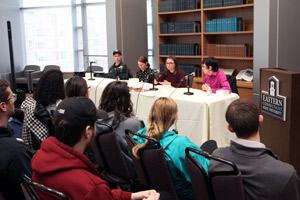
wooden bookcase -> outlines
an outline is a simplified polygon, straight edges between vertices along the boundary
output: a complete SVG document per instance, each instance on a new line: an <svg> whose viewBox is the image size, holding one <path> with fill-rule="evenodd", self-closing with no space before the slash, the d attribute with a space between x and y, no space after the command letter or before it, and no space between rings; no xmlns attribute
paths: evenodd
<svg viewBox="0 0 300 200"><path fill-rule="evenodd" d="M203 0L196 0L202 5L198 9L178 11L166 12L159 12L159 2L163 0L157 0L157 13L158 49L161 44L177 44L188 43L192 44L197 43L200 49L200 54L195 56L181 56L175 55L179 64L184 64L199 65L201 69L201 61L205 58L212 55L204 55L205 49L207 44L249 44L250 48L250 55L247 57L236 57L214 56L218 59L220 68L236 69L235 70L233 75L237 75L239 71L248 68L253 69L253 14L254 0L248 0L247 4L231 6L210 8L203 8ZM244 31L234 32L206 32L205 22L208 20L223 18L231 18L233 17L242 17L244 22ZM196 33L183 33L161 34L160 25L161 23L172 22L178 22L181 21L201 21L201 31ZM253 82L237 81L240 98L245 98L252 99ZM201 76L194 78L193 88L201 89L203 74L201 71ZM158 51L158 69L160 65L165 63L166 55L160 55L160 48Z"/></svg>

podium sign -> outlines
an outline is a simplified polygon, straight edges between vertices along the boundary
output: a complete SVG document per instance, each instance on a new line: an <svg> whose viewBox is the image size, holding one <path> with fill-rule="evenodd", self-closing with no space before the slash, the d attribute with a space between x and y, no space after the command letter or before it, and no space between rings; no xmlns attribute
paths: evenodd
<svg viewBox="0 0 300 200"><path fill-rule="evenodd" d="M278 155L280 160L288 163L294 166L299 176L300 172L300 158L299 154L300 150L300 87L300 73L292 72L276 68L262 68L260 71L260 107L261 113L264 117L264 121L260 128L261 141L276 154Z"/></svg>
<svg viewBox="0 0 300 200"><path fill-rule="evenodd" d="M269 87L269 91L267 92L262 90L261 97L261 111L274 117L280 119L284 121L286 121L286 97L282 96L279 95L279 80L274 76L273 76L268 79Z"/></svg>

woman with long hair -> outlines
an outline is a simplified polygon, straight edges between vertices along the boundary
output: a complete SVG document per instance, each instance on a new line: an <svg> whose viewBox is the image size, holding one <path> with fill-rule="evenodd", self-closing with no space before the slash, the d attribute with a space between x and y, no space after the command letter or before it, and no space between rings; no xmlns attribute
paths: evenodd
<svg viewBox="0 0 300 200"><path fill-rule="evenodd" d="M75 76L71 78L65 83L65 91L66 97L73 97L82 96L89 97L89 90L87 83L85 79L79 76Z"/></svg>
<svg viewBox="0 0 300 200"><path fill-rule="evenodd" d="M139 69L136 74L136 78L139 78L140 83L141 82L152 83L152 81L154 77L154 72L150 67L150 65L146 57L144 56L140 56L137 63L138 63Z"/></svg>
<svg viewBox="0 0 300 200"><path fill-rule="evenodd" d="M33 150L38 150L42 141L46 138L50 136L54 135L52 120L52 114L55 110L57 103L65 98L64 87L63 73L59 70L49 70L43 74L38 83L36 87L34 92L33 97L27 97L20 107L24 110L24 115L22 135L25 144L26 144Z"/></svg>
<svg viewBox="0 0 300 200"><path fill-rule="evenodd" d="M169 131L170 127L174 124L176 128L177 115L177 106L176 102L172 99L167 97L162 97L157 99L152 106L149 116L148 126L137 132L145 135L157 139L160 143L164 150L165 156L176 191L179 199L194 199L190 178L185 160L185 150L188 146L202 151L199 147L192 142L185 136L179 136L176 130ZM132 152L135 157L139 158L138 153L139 150L146 147L148 145L149 141L137 136L132 136L138 144L133 148ZM193 155L205 169L207 171L208 170L209 160L197 154L193 154Z"/></svg>
<svg viewBox="0 0 300 200"><path fill-rule="evenodd" d="M108 113L108 118L101 121L108 124L109 124L115 132L121 148L123 156L130 172L133 178L136 176L131 157L126 140L125 133L125 129L129 129L134 131L138 131L144 127L144 122L136 118L133 113L133 105L131 101L130 96L129 89L126 82L115 81L108 84L105 88L102 94L100 102L99 109L102 109ZM101 133L101 127L97 126L97 133Z"/></svg>
<svg viewBox="0 0 300 200"><path fill-rule="evenodd" d="M183 71L180 68L179 70L179 65L176 58L172 56L169 56L166 60L164 73L157 79L159 80L155 80L155 84L167 85L171 85L174 87L186 87L186 83Z"/></svg>

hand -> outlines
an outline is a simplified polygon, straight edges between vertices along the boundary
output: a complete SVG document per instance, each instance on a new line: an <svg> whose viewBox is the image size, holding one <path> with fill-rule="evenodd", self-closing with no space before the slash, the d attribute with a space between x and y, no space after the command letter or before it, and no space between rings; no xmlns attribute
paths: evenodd
<svg viewBox="0 0 300 200"><path fill-rule="evenodd" d="M158 83L158 82L155 78L154 80L154 84L157 85Z"/></svg>
<svg viewBox="0 0 300 200"><path fill-rule="evenodd" d="M160 196L161 195L154 190L146 190L148 191L144 191L133 193L132 192L131 199L134 200L158 200Z"/></svg>
<svg viewBox="0 0 300 200"><path fill-rule="evenodd" d="M209 85L205 83L205 84L202 85L202 89L203 91L207 91L211 90L210 86Z"/></svg>
<svg viewBox="0 0 300 200"><path fill-rule="evenodd" d="M171 85L171 82L169 82L166 80L162 81L164 82L158 82L162 85Z"/></svg>

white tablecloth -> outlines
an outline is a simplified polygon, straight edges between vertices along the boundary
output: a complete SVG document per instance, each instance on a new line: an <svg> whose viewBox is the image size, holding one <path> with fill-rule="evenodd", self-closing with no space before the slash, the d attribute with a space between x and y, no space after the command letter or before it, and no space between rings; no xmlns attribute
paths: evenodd
<svg viewBox="0 0 300 200"><path fill-rule="evenodd" d="M171 96L176 102L178 106L178 117L177 126L178 134L186 136L192 141L199 146L208 139L212 139L216 140L219 147L228 146L231 140L235 138L235 133L230 133L227 129L227 123L225 119L225 115L227 107L231 102L239 98L238 94L232 93L230 95L224 96L213 94L209 95L205 92L195 89L191 89L189 90L195 94L190 96L182 94L188 90L185 88L177 88L162 86L156 86L160 89L157 91L148 91L138 92L135 90L131 90L131 97L134 107L135 115L140 119L144 120L144 121L147 126L149 112L154 101L160 97L167 97ZM106 85L115 80L114 79L100 78L96 78L92 81L87 79L88 86L91 86L90 91L90 97L96 105L98 107L101 95ZM143 86L146 90L152 87L152 85L147 83L143 84L138 83L139 87ZM129 86L133 86L136 84L129 83Z"/></svg>

